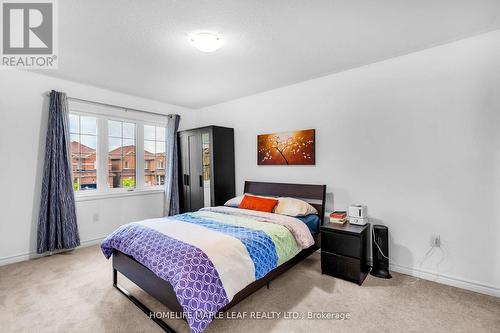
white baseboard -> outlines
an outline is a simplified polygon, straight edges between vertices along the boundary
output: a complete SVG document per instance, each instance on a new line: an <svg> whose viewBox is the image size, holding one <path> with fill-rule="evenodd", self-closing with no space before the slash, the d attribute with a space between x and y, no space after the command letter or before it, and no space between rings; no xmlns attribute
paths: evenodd
<svg viewBox="0 0 500 333"><path fill-rule="evenodd" d="M437 273L414 268L407 267L396 264L390 264L390 269L393 271L404 274L431 281L438 283L447 285L484 294L497 297L500 297L500 289L496 287L479 283L477 282Z"/></svg>
<svg viewBox="0 0 500 333"><path fill-rule="evenodd" d="M34 251L24 253L16 255L4 257L0 258L0 266L2 266L18 262L30 260L50 255L62 252L69 251L67 250L61 250L59 251L55 251L51 253L39 254ZM81 241L79 248L100 244L100 243L106 236L93 239Z"/></svg>

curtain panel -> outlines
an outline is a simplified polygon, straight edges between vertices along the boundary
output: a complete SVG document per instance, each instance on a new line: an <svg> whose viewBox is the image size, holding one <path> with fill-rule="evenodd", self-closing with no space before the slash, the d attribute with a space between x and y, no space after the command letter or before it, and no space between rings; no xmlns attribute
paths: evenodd
<svg viewBox="0 0 500 333"><path fill-rule="evenodd" d="M37 247L38 253L63 249L72 249L80 245L80 242L76 218L74 191L73 192L69 129L69 113L66 93L52 91L50 94L49 118L46 139L46 145L39 217Z"/></svg>

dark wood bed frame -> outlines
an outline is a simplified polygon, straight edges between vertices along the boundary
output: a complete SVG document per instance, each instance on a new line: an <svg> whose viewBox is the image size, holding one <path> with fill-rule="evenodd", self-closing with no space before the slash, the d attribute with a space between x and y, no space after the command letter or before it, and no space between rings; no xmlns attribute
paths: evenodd
<svg viewBox="0 0 500 333"><path fill-rule="evenodd" d="M123 287L117 283L117 272L119 272L150 295L166 306L171 312L182 313L183 309L179 303L171 284L158 277L154 273L131 257L114 249L113 256L113 286L130 300L165 331L175 333L173 329L161 319L153 315L153 311L132 295ZM259 195L276 196L299 198L308 202L318 210L321 226L324 222L326 185L314 185L260 182L245 181L244 193ZM314 236L315 244L309 248L303 250L294 257L276 268L260 279L255 281L236 294L230 303L220 310L222 312L226 311L265 285L269 288L270 281L282 274L320 248L320 236L319 231Z"/></svg>

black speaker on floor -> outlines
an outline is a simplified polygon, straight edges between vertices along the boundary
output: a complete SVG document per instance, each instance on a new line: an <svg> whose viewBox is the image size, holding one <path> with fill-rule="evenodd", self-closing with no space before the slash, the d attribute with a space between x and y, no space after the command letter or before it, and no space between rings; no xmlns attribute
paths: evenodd
<svg viewBox="0 0 500 333"><path fill-rule="evenodd" d="M392 277L389 271L389 260L388 231L388 227L381 225L373 225L372 240L372 256L373 266L370 274L377 277L382 278L388 279L392 278Z"/></svg>

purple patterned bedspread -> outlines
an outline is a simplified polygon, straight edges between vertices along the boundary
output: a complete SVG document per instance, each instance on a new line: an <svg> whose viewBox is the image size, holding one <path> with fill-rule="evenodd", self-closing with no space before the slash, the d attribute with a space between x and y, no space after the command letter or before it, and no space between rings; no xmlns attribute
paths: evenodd
<svg viewBox="0 0 500 333"><path fill-rule="evenodd" d="M193 333L198 333L203 331L211 321L217 311L227 304L228 300L220 278L213 264L204 252L196 247L165 235L150 228L133 223L122 226L106 238L101 245L102 250L106 258L110 257L114 249L131 256L152 271L158 276L171 284L181 305L184 310L184 314Z"/></svg>

